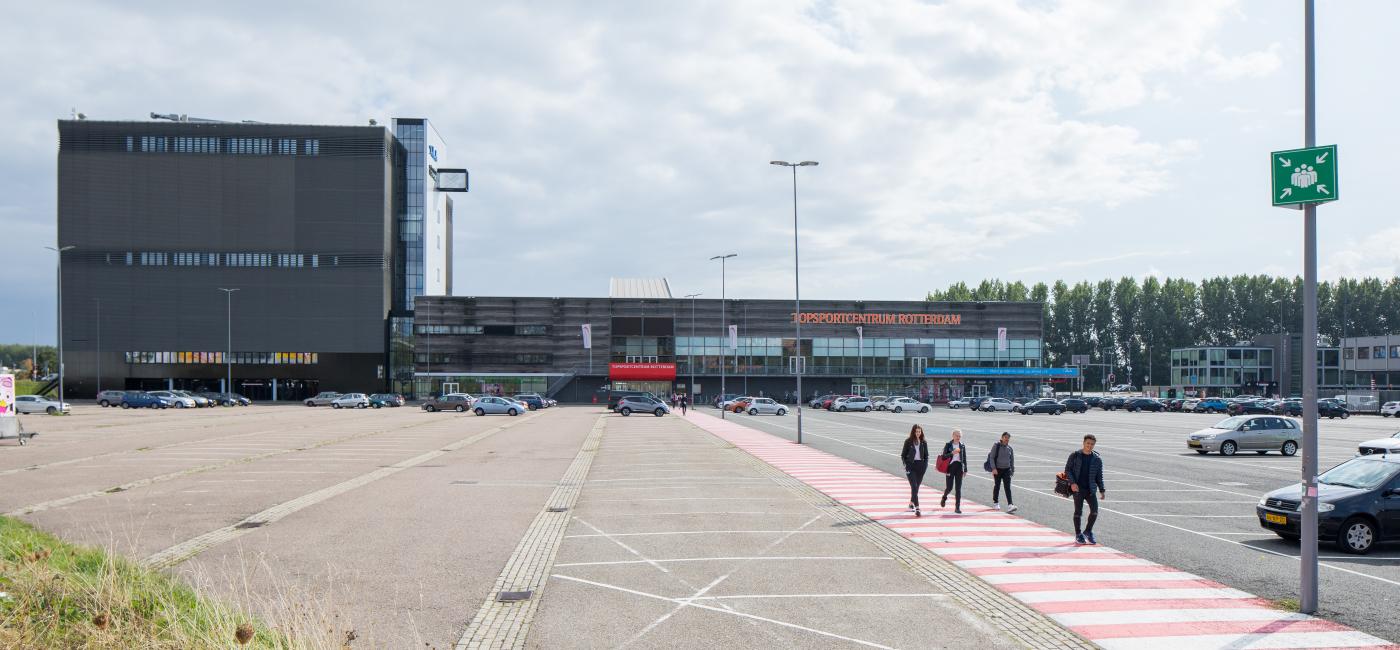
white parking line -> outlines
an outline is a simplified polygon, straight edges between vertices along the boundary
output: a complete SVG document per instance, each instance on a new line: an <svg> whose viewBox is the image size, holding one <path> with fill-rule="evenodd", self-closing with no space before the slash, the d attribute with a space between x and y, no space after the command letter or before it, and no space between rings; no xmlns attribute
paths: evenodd
<svg viewBox="0 0 1400 650"><path fill-rule="evenodd" d="M740 557L714 557L609 561L589 562L557 563L552 566L559 567L592 566L601 566L664 563L682 563L724 561L748 561L752 560L797 561L823 560L844 561L879 561L894 560L888 556L742 556Z"/></svg>
<svg viewBox="0 0 1400 650"><path fill-rule="evenodd" d="M852 535L847 531L804 531L768 530L716 530L712 531L673 531L649 532L590 534L581 534L567 535L566 538L628 537L686 535L719 535L742 534L771 534L796 533L812 535L816 534L839 535Z"/></svg>

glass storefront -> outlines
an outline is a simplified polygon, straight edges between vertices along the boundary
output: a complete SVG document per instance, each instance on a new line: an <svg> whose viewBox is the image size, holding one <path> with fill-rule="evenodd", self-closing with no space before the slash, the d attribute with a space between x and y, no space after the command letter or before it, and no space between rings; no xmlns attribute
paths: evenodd
<svg viewBox="0 0 1400 650"><path fill-rule="evenodd" d="M429 376L415 375L414 384L415 392L420 398L444 393L463 392L475 395L513 395L523 393L535 393L544 394L548 388L552 378L547 376L472 375Z"/></svg>

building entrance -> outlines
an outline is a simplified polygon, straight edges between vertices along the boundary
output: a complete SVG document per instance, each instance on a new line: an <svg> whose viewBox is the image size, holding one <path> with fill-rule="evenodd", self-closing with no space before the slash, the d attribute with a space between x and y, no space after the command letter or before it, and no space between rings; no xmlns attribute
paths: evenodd
<svg viewBox="0 0 1400 650"><path fill-rule="evenodd" d="M672 382L668 381L612 381L612 390L617 391L641 391L648 392L657 397L663 399L667 399L672 392Z"/></svg>

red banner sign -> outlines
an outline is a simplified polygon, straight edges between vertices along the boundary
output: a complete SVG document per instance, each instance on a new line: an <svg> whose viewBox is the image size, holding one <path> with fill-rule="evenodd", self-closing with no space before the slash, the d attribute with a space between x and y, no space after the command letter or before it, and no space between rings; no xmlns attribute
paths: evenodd
<svg viewBox="0 0 1400 650"><path fill-rule="evenodd" d="M674 380L677 375L675 363L609 363L609 378L613 380L652 381Z"/></svg>

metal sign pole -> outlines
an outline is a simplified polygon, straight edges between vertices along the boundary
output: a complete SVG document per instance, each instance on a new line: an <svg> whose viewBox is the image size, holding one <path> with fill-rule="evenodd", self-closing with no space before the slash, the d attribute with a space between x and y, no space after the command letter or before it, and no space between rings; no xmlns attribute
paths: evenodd
<svg viewBox="0 0 1400 650"><path fill-rule="evenodd" d="M1301 545L1301 563L1300 612L1307 614L1316 613L1318 605L1318 470L1317 339L1317 270L1316 203L1304 204L1304 299L1302 355L1303 359L1303 444L1302 477L1304 492L1302 500ZM1305 147L1315 147L1315 85L1314 0L1305 0Z"/></svg>

